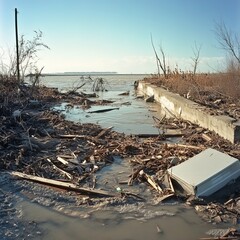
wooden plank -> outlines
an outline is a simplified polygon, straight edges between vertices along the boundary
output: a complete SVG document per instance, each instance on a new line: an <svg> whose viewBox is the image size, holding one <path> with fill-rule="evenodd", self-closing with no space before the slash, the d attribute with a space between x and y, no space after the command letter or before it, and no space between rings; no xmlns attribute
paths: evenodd
<svg viewBox="0 0 240 240"><path fill-rule="evenodd" d="M169 174L168 173L167 171L167 178L172 192L175 193L175 189L174 188Z"/></svg>
<svg viewBox="0 0 240 240"><path fill-rule="evenodd" d="M159 185L154 181L152 177L147 174L142 170L139 172L140 175L144 177L147 181L157 192L162 193L163 193L163 191Z"/></svg>
<svg viewBox="0 0 240 240"><path fill-rule="evenodd" d="M13 176L28 180L40 183L57 187L68 190L78 192L85 194L100 195L98 196L109 197L115 197L116 195L103 190L93 189L91 189L79 187L76 185L72 183L63 182L46 178L25 174L20 172L13 171L8 173L12 176Z"/></svg>
<svg viewBox="0 0 240 240"><path fill-rule="evenodd" d="M174 147L185 148L199 150L203 150L206 148L203 146L195 146L191 145L177 144L169 144L168 142L167 147L170 148Z"/></svg>
<svg viewBox="0 0 240 240"><path fill-rule="evenodd" d="M112 126L107 128L106 128L101 131L95 138L98 139L100 138L113 128Z"/></svg>
<svg viewBox="0 0 240 240"><path fill-rule="evenodd" d="M157 201L162 202L166 200L175 196L175 194L173 193L169 193L171 194L164 195L161 197L157 199L159 200Z"/></svg>

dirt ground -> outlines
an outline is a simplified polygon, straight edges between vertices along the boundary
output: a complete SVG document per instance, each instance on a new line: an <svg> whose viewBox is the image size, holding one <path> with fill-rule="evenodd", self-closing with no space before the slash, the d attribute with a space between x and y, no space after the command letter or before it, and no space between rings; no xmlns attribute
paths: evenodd
<svg viewBox="0 0 240 240"><path fill-rule="evenodd" d="M84 108L89 107L93 104L103 104L103 102L91 100L85 95L77 93L60 93L55 89L43 87L32 89L24 84L17 89L15 80L4 81L3 78L1 82L0 107L0 160L0 171L7 172L12 176L17 176L26 179L31 177L33 181L44 180L49 186L50 180L56 181L60 188L70 189L66 185L72 184L72 191L76 191L89 196L93 205L95 200L99 203L99 197L111 197L120 201L125 201L129 198L133 201L142 201L143 197L130 192L122 192L120 188L113 192L97 189L97 180L95 176L96 172L114 162L114 156L131 159L130 163L133 169L132 174L121 184L134 185L145 182L151 190L153 198L159 199L159 201L166 200L171 197L175 197L192 205L205 220L215 222L230 222L234 224L239 223L240 205L240 178L227 189L229 191L222 191L211 198L202 200L176 194L172 194L171 189L163 184L163 177L168 168L184 161L205 149L210 147L240 159L240 143L233 144L214 133L188 122L177 119L166 119L156 120L156 124L161 128L181 131L178 144L170 143L166 134L150 137L134 135L127 135L107 129L102 129L99 125L75 123L65 120L63 115L58 112L49 109L57 102L69 102L69 106L76 104ZM6 200L1 201L2 215L7 207L4 205L6 201L11 202L11 198L4 195ZM78 204L89 204L84 198ZM153 180L153 184L149 184L149 179ZM158 191L158 185L164 190ZM234 112L238 114L238 109Z"/></svg>

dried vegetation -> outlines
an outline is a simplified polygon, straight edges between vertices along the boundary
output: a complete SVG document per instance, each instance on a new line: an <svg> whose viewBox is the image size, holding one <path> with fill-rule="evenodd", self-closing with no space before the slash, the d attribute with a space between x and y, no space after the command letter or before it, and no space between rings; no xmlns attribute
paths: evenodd
<svg viewBox="0 0 240 240"><path fill-rule="evenodd" d="M194 74L190 72L186 73L180 70L176 69L174 71L170 71L167 78L160 76L153 76L149 79L144 79L147 81L181 95L202 105L206 106L211 114L221 114L228 115L236 119L240 118L240 71L230 71L226 73L204 74Z"/></svg>

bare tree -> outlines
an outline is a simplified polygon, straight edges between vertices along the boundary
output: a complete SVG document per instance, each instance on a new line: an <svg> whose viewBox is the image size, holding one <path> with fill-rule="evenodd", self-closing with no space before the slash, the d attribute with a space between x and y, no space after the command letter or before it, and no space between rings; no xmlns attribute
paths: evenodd
<svg viewBox="0 0 240 240"><path fill-rule="evenodd" d="M30 74L31 90L31 95L30 93L31 97L33 93L38 86L39 88L41 74L44 67L43 66L40 70L36 67L34 67L34 71L36 71L32 74Z"/></svg>
<svg viewBox="0 0 240 240"><path fill-rule="evenodd" d="M195 75L197 70L198 65L200 60L199 57L200 59L200 53L202 46L203 45L197 45L196 41L193 48L192 48L194 56L192 57L191 58L193 62L193 75Z"/></svg>
<svg viewBox="0 0 240 240"><path fill-rule="evenodd" d="M25 40L24 35L21 36L19 42L19 61L20 69L21 81L24 81L24 77L27 71L27 70L34 69L32 68L37 69L36 64L38 60L38 58L37 53L43 48L51 49L48 46L42 42L42 32L40 31L35 31L35 35L32 40ZM17 72L16 63L16 56L14 55L10 55L10 60L11 62L9 68L9 75L16 76Z"/></svg>
<svg viewBox="0 0 240 240"><path fill-rule="evenodd" d="M215 32L218 42L221 48L227 51L237 62L240 66L240 40L239 36L235 33L234 33L229 29L226 26L224 22L220 22L222 23L216 23L214 32Z"/></svg>
<svg viewBox="0 0 240 240"><path fill-rule="evenodd" d="M160 51L162 58L161 60L158 55L153 42L152 35L151 36L151 42L155 55L157 64L158 74L159 78L160 76L160 69L161 69L165 78L167 78L168 75L167 74L166 59L164 51L161 45L160 46Z"/></svg>

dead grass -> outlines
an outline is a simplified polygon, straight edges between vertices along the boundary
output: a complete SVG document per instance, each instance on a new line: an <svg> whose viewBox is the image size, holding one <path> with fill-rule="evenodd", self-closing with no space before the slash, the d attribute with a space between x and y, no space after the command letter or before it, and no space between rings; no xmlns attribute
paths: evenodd
<svg viewBox="0 0 240 240"><path fill-rule="evenodd" d="M189 99L207 107L210 114L215 115L227 115L235 119L240 119L240 70L236 71L231 71L227 73L203 74L196 74L180 72L177 71L169 73L167 78L155 76L153 74L152 78L145 79L145 81L152 83L156 85L164 88L170 91L178 94Z"/></svg>
<svg viewBox="0 0 240 240"><path fill-rule="evenodd" d="M3 101L7 99L5 98L8 98L8 100L16 98L16 95L18 90L18 86L17 79L14 77L9 77L4 75L0 75L0 91L1 89L0 98L0 103L5 102Z"/></svg>
<svg viewBox="0 0 240 240"><path fill-rule="evenodd" d="M240 72L219 73L211 74L198 74L194 75L191 73L178 72L174 72L169 74L168 78L154 76L150 79L144 79L155 84L162 87L166 88L171 91L179 94L182 96L198 101L202 101L205 96L209 96L211 95L217 97L228 98L234 100L239 101L240 97Z"/></svg>

